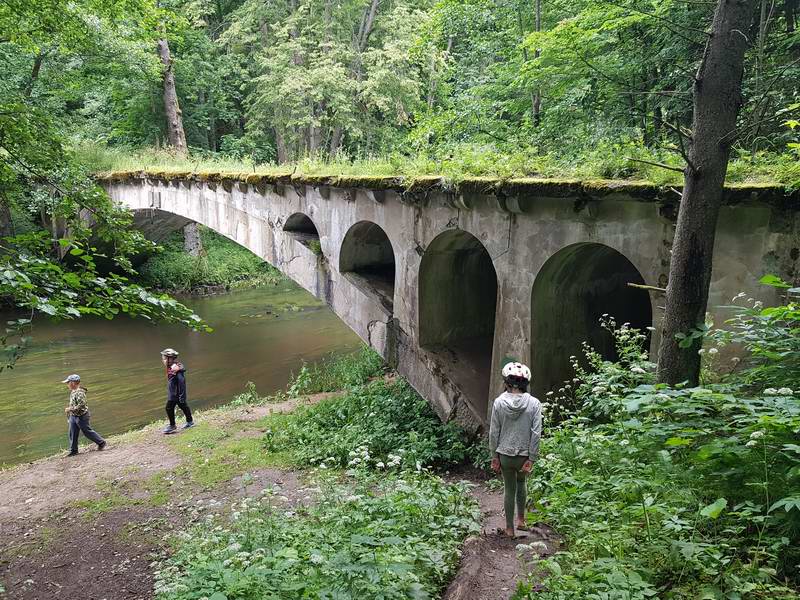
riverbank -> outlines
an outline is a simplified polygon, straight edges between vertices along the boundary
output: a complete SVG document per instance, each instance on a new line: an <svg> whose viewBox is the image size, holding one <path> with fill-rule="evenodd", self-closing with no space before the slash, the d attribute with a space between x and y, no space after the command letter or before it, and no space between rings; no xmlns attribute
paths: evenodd
<svg viewBox="0 0 800 600"><path fill-rule="evenodd" d="M287 280L279 271L245 248L205 227L199 226L202 248L200 256L191 256L184 248L184 231L177 231L166 241L161 244L163 250L149 257L138 269L137 283L172 294L208 295L222 293L234 289L245 289L279 284Z"/></svg>
<svg viewBox="0 0 800 600"><path fill-rule="evenodd" d="M66 447L67 439L63 410L67 397L62 381L69 373L79 373L89 391L88 399L94 427L105 437L140 428L164 415L164 375L159 353L165 347L177 348L188 371L190 401L194 409L208 409L228 403L251 382L265 397L285 388L293 373L297 373L305 363L315 364L331 354L342 355L356 351L362 344L356 335L334 315L330 309L290 281L278 285L243 290L202 298L186 298L182 301L214 328L212 333L197 333L176 325L154 325L145 320L120 316L112 321L91 317L56 323L45 321L36 323L31 349L15 369L2 372L3 386L14 393L1 394L0 413L6 427L0 442L0 468L39 459Z"/></svg>
<svg viewBox="0 0 800 600"><path fill-rule="evenodd" d="M501 524L502 496L482 471L469 468L454 475L428 469L465 463L474 451L454 427L440 424L426 403L403 382L387 372L371 353L320 368L307 368L284 393L265 399L250 391L224 407L197 413L198 426L174 436L162 436L158 423L111 439L108 451L85 451L71 459L53 457L0 473L0 528L5 536L0 577L8 589L6 597L23 600L67 597L188 599L263 598L268 588L313 597L328 590L352 590L358 598L376 597L377 590L396 590L395 597L485 598L495 600L510 598L522 573L514 542L492 533ZM492 578L486 576L486 565L492 565ZM344 391L318 391L335 386ZM460 549L468 537L462 562ZM265 580L257 573L272 573Z"/></svg>

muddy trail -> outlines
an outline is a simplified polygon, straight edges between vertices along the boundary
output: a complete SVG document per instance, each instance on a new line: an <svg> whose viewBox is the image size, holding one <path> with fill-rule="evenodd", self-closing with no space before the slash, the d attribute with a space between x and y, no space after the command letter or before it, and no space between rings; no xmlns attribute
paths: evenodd
<svg viewBox="0 0 800 600"><path fill-rule="evenodd" d="M248 468L246 484L239 471L235 476L208 484L197 480L197 469L186 459L192 444L181 443L180 436L163 436L155 425L112 439L106 451L83 449L76 458L52 457L0 473L0 582L7 590L0 597L17 600L75 599L146 600L153 598L152 562L169 551L165 539L211 510L220 510L241 497L254 495L267 486L280 491L289 508L311 500L304 473L277 465ZM449 477L473 482L472 493L481 506L482 533L465 541L460 568L442 597L447 600L506 600L514 594L518 580L529 572L533 557L518 552L518 545L539 541L547 545L547 554L557 549L557 536L545 526L534 527L520 539L509 539L496 531L502 527L502 492L492 487L483 472L471 470ZM225 431L228 439L257 439L264 434L260 420L272 413L287 413L300 405L314 403L334 394L320 394L300 399L252 407L208 411L198 417L217 431Z"/></svg>

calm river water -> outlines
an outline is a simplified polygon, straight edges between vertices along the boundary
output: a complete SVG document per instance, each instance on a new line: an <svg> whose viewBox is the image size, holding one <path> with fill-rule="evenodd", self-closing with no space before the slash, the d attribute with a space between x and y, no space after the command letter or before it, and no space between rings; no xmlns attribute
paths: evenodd
<svg viewBox="0 0 800 600"><path fill-rule="evenodd" d="M274 286L210 297L183 299L215 329L209 334L192 332L177 326L158 326L139 320L120 318L112 321L85 319L54 324L40 319L33 329L34 347L13 370L0 372L0 421L4 425L0 437L0 466L32 460L67 447L67 428L63 410L68 400L67 387L59 382L72 372L80 374L87 389L93 427L104 436L120 433L164 417L165 377L159 353L165 347L177 348L187 369L188 400L193 409L225 404L244 389L247 382L253 381L262 396L284 387L293 371L297 372L303 361L314 362L331 353L343 353L355 350L360 343L356 337L327 307L290 282Z"/></svg>

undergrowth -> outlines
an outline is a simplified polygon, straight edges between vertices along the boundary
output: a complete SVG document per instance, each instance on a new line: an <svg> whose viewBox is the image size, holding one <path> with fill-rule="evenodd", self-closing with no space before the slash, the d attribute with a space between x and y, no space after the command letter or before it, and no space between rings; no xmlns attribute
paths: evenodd
<svg viewBox="0 0 800 600"><path fill-rule="evenodd" d="M156 589L158 599L183 600L259 600L267 598L394 599L437 597L457 567L460 545L466 536L479 530L477 508L465 484L447 484L427 468L444 467L465 461L471 448L454 425L443 425L430 408L404 381L379 378L385 368L377 355L366 347L358 354L330 359L319 366L305 366L289 385L287 394L295 396L337 389L343 393L287 414L272 414L255 424L266 431L263 437L240 437L234 431L201 423L181 436L182 452L189 456L194 478L208 486L230 478L238 472L280 462L306 468L308 483L306 502L291 506L279 487L266 489L256 498L246 498L232 506L230 515L212 514L173 540L174 552L157 566ZM251 386L240 398L239 406L265 402ZM245 474L241 482L246 487L253 479Z"/></svg>
<svg viewBox="0 0 800 600"><path fill-rule="evenodd" d="M201 227L201 237L204 251L200 257L193 257L184 250L182 232L176 232L166 243L162 244L163 251L148 258L138 269L140 283L147 286L172 292L186 292L202 286L222 286L226 288L275 284L282 280L283 276L279 271L245 248L205 227Z"/></svg>
<svg viewBox="0 0 800 600"><path fill-rule="evenodd" d="M797 360L793 341L778 338L797 335L791 326L797 309L791 304L785 307L752 307L735 315L734 341L744 333L751 357L740 372L722 382L689 389L653 384L652 366L643 355L644 336L623 325L605 321L617 340L621 362L607 362L587 347L586 368L578 366L576 377L553 396L565 421L550 427L529 484L538 517L556 527L565 537L565 550L537 564L536 570L547 575L543 591L535 586L539 580L522 583L515 597L548 600L579 598L606 599L800 599L800 402L797 391L787 387L754 389L754 380L775 382L782 372L789 373ZM702 352L715 355L728 336L715 336L716 343ZM779 348L781 352L770 359L766 356Z"/></svg>

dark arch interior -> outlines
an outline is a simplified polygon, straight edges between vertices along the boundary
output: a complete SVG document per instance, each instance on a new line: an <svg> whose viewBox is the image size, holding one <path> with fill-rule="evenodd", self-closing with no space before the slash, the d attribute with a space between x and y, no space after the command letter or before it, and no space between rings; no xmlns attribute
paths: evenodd
<svg viewBox="0 0 800 600"><path fill-rule="evenodd" d="M385 306L391 311L393 306L395 275L395 257L389 238L381 227L372 222L362 221L352 226L345 236L340 252L340 272L355 276L355 280L377 295Z"/></svg>
<svg viewBox="0 0 800 600"><path fill-rule="evenodd" d="M605 245L594 243L582 243L566 247L548 259L537 276L532 291L532 326L531 348L533 380L531 389L540 395L561 386L565 380L574 376L569 357L582 355L582 342L586 341L604 357L612 360L616 358L612 336L600 326L599 320L604 313L613 316L618 324L629 323L634 327L642 330L652 325L652 310L647 290L630 287L628 283L644 284L644 280L638 271L624 255Z"/></svg>
<svg viewBox="0 0 800 600"><path fill-rule="evenodd" d="M316 227L311 219L306 215L302 213L293 213L286 221L282 230L289 233L298 241L304 245L317 251L319 250L319 245L320 237ZM313 247L316 243L316 249Z"/></svg>
<svg viewBox="0 0 800 600"><path fill-rule="evenodd" d="M487 415L497 295L497 278L491 258L482 243L471 234L458 230L442 233L425 250L420 268L419 287L419 325L420 345L437 357L437 362L459 383L473 408L480 415Z"/></svg>

